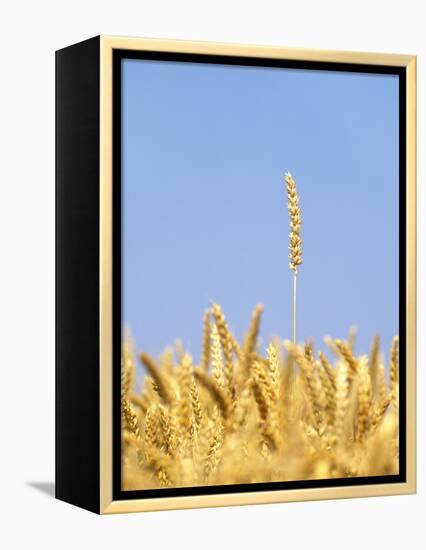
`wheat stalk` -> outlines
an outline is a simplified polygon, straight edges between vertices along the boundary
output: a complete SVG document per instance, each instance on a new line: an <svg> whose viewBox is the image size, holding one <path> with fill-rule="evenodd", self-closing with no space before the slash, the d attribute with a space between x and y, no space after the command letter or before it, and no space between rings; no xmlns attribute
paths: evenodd
<svg viewBox="0 0 426 550"><path fill-rule="evenodd" d="M301 227L302 220L301 215L301 210L299 204L299 196L296 183L289 171L284 176L287 188L288 206L290 221L289 249L290 251L289 255L290 261L289 265L294 274L293 287L293 343L296 344L296 305L297 283L298 266L302 264L302 250Z"/></svg>

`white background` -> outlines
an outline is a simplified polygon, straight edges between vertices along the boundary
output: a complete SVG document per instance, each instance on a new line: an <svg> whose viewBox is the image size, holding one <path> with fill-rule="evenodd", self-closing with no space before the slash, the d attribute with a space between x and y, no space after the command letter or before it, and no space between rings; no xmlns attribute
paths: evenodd
<svg viewBox="0 0 426 550"><path fill-rule="evenodd" d="M54 50L100 33L108 34L281 45L299 47L411 53L419 55L419 176L418 211L425 207L423 168L424 131L425 23L421 0L352 1L192 0L123 0L23 1L2 2L0 17L0 133L1 137L0 170L0 313L1 317L0 434L0 547L5 548L88 548L90 544L110 547L203 548L342 548L425 548L425 500L423 467L425 398L424 393L424 280L424 220L419 216L419 315L418 319L419 467L418 496L410 496L169 512L99 517L53 499L30 484L53 482L54 472Z"/></svg>

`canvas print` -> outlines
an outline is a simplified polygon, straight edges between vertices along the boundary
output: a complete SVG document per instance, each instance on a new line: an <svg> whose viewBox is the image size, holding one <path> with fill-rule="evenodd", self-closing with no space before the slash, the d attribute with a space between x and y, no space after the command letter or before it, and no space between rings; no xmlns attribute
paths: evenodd
<svg viewBox="0 0 426 550"><path fill-rule="evenodd" d="M230 65L196 62L126 59L121 61L122 217L122 302L121 457L123 491L398 475L399 461L398 395L399 367L399 117L399 84L397 75L342 71Z"/></svg>

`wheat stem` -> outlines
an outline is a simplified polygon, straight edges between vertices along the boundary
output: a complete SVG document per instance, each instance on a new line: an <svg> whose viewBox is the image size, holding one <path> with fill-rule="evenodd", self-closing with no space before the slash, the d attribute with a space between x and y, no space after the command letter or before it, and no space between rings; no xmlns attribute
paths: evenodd
<svg viewBox="0 0 426 550"><path fill-rule="evenodd" d="M295 346L296 344L296 332L297 310L297 272L295 269L294 274L293 296L293 342Z"/></svg>

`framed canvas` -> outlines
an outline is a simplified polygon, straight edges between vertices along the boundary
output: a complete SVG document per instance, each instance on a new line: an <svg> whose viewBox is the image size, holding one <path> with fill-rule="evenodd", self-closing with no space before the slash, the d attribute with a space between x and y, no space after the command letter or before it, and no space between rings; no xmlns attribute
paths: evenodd
<svg viewBox="0 0 426 550"><path fill-rule="evenodd" d="M98 513L106 513L413 493L415 489L415 391L416 69L415 56L341 52L101 36L56 52L56 497Z"/></svg>

